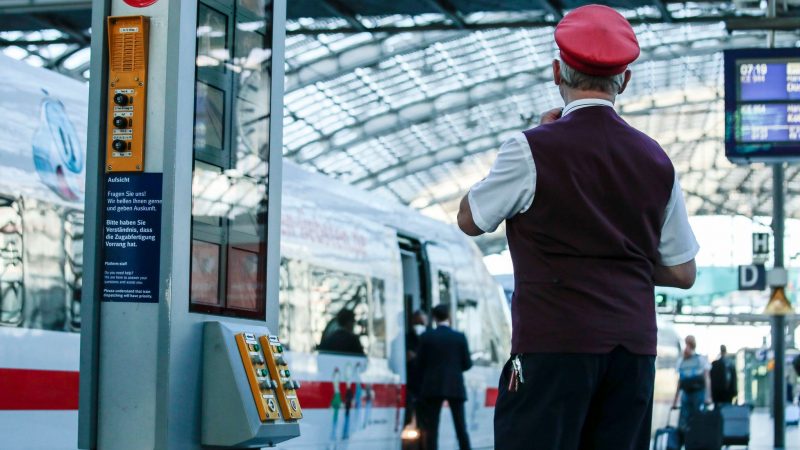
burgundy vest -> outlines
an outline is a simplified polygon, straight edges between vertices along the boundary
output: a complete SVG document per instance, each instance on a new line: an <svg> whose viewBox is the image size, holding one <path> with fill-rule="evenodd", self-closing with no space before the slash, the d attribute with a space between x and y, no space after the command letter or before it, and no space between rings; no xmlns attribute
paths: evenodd
<svg viewBox="0 0 800 450"><path fill-rule="evenodd" d="M507 236L514 267L515 287L512 303L512 353L544 352L605 353L620 345L636 354L655 355L657 340L653 270L659 260L658 251L662 224L674 181L674 170L671 162L659 144L621 119L611 107L593 106L576 110L556 121L524 132L532 152L537 174L534 200L529 210L506 221Z"/></svg>

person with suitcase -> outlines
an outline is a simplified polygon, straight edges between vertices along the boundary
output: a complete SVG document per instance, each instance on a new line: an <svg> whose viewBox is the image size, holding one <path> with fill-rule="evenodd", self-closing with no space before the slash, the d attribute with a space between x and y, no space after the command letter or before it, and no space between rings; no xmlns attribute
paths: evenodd
<svg viewBox="0 0 800 450"><path fill-rule="evenodd" d="M681 441L685 442L689 427L690 417L701 411L705 405L711 405L709 368L708 360L703 356L696 353L696 340L694 336L690 335L685 338L685 345L682 358L678 367L679 377L678 388L673 403L673 408L677 408L680 399L680 410L678 426Z"/></svg>
<svg viewBox="0 0 800 450"><path fill-rule="evenodd" d="M711 395L716 408L724 404L731 404L733 400L738 394L736 367L735 363L727 354L726 345L720 346L720 357L711 364L710 374L711 388Z"/></svg>

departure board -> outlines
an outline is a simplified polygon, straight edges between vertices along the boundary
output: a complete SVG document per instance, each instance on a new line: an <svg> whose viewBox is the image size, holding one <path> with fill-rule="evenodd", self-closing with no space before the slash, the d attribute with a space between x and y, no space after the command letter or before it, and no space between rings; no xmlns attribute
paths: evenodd
<svg viewBox="0 0 800 450"><path fill-rule="evenodd" d="M786 161L800 158L800 48L785 49L759 49L729 50L725 52L726 156L734 162L773 162Z"/></svg>

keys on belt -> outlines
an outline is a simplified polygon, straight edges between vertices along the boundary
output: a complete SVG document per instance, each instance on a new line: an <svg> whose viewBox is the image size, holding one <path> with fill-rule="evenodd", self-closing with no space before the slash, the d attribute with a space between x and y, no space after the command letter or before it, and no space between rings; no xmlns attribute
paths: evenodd
<svg viewBox="0 0 800 450"><path fill-rule="evenodd" d="M509 382L508 389L509 392L517 392L520 384L525 384L521 361L518 354L514 356L511 362L512 366L512 370Z"/></svg>

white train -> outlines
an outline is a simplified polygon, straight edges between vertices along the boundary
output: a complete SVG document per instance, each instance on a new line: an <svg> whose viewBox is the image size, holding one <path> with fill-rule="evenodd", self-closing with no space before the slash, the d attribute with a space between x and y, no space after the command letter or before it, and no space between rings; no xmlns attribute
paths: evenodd
<svg viewBox="0 0 800 450"><path fill-rule="evenodd" d="M410 313L426 304L451 303L456 328L466 331L475 365L465 376L469 396L467 421L475 448L492 446L492 413L500 369L509 352L510 314L503 292L487 272L478 248L455 228L427 218L410 209L287 163L284 168L280 286L280 336L287 346L295 377L301 382L300 399L305 412L300 438L286 443L285 448L399 449L403 424L406 361L405 338ZM5 81L0 88L0 157L0 448L76 448L77 412L83 225L83 194L88 86L48 71L0 56L0 75ZM365 356L319 353L316 349L325 328L342 307L354 311ZM455 439L448 417L443 417L442 448L452 447Z"/></svg>
<svg viewBox="0 0 800 450"><path fill-rule="evenodd" d="M479 250L455 228L427 218L414 211L288 163L284 167L280 284L280 336L287 345L293 370L303 385L299 396L305 412L300 437L280 447L288 449L398 449L403 425L406 359L405 339L410 313L424 304L452 304L455 326L466 333L475 365L465 376L468 391L467 422L474 448L492 448L492 414L500 369L510 350L510 314L505 295L486 270ZM77 425L80 311L87 104L87 86L57 74L0 56L0 132L0 449L69 449L77 447ZM354 311L365 357L321 353L315 350L326 327L342 307ZM674 367L680 352L679 339L670 327L660 330L654 426L659 424L675 390ZM455 438L446 407L442 419L440 449L456 448Z"/></svg>

